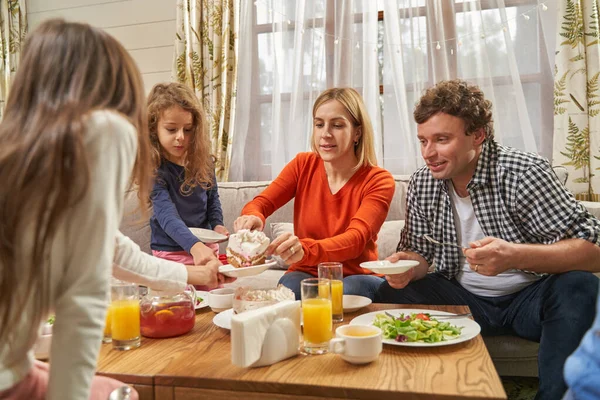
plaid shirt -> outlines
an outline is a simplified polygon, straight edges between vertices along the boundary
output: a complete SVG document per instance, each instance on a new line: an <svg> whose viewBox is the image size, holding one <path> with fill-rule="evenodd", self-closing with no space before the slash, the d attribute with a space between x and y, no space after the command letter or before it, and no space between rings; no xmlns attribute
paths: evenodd
<svg viewBox="0 0 600 400"><path fill-rule="evenodd" d="M475 215L485 235L516 243L551 244L566 238L581 238L600 246L600 221L591 215L560 182L548 162L537 155L498 145L494 142L485 142L473 177L467 187L473 206ZM435 262L435 270L450 279L460 272L462 266L460 249L454 247L433 245L421 237L425 233L442 242L458 243L452 207L447 185L451 181L434 179L425 165L413 174L408 187L406 224L401 234L397 251L412 251L421 255L431 265Z"/></svg>

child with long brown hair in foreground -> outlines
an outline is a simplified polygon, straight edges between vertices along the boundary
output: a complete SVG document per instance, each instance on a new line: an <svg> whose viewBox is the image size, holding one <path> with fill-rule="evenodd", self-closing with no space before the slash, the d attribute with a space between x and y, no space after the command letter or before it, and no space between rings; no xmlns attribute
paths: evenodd
<svg viewBox="0 0 600 400"><path fill-rule="evenodd" d="M156 84L148 97L148 114L150 141L153 148L153 160L157 176L151 195L153 214L150 220L152 232L151 247L155 256L187 264L204 264L210 260L217 259L218 245L203 243L190 231L189 227L209 229L224 235L229 234L223 223L223 217L214 170L214 162L210 152L210 143L205 113L193 90L182 84L176 83Z"/></svg>
<svg viewBox="0 0 600 400"><path fill-rule="evenodd" d="M7 102L0 128L0 301L0 399L107 399L111 391L124 384L111 379L94 376L106 314L106 300L115 249L115 239L121 218L125 191L135 180L142 198L147 198L151 177L150 150L141 76L131 57L117 41L102 30L83 24L51 20L43 23L28 36ZM50 355L52 366L32 360L32 348L41 324L52 309L56 316Z"/></svg>

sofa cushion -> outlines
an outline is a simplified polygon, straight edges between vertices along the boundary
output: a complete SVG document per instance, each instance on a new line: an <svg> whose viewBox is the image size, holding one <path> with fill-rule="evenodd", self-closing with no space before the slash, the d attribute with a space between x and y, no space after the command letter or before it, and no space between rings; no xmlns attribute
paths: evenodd
<svg viewBox="0 0 600 400"><path fill-rule="evenodd" d="M382 226L379 232L377 242L379 254L379 259L383 259L389 256L395 252L399 239L401 230L403 229L405 222L404 220L398 220L396 221L385 221ZM287 232L294 233L293 224L289 222L270 223L270 231L272 235L271 240ZM288 265L282 262L280 262L273 268L280 269L287 269Z"/></svg>

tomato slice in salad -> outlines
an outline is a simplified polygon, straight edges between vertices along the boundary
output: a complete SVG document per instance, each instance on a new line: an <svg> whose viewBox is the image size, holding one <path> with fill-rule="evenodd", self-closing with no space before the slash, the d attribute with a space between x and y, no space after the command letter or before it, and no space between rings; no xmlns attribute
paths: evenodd
<svg viewBox="0 0 600 400"><path fill-rule="evenodd" d="M427 315L423 313L418 313L420 314L416 314L414 318L416 319L420 319L425 321L429 321L430 319L431 318Z"/></svg>

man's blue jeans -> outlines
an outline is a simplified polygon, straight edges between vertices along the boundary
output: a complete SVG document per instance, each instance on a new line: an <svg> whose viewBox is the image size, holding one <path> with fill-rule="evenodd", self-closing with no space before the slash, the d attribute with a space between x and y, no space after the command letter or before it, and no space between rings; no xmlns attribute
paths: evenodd
<svg viewBox="0 0 600 400"><path fill-rule="evenodd" d="M545 277L516 293L498 297L484 297L475 295L466 290L454 279L448 280L439 273L428 274L425 278L411 283L406 287L398 290L390 287L387 281L382 284L375 298L376 302L404 304L453 305L468 305L475 319L481 326L483 335L496 335L511 334L540 343L538 356L539 390L535 399L546 400L560 400L567 389L563 377L563 367L566 359L577 347L584 334L591 327L595 314L595 301L598 294L598 278L587 272L573 271Z"/></svg>
<svg viewBox="0 0 600 400"><path fill-rule="evenodd" d="M385 280L379 277L371 275L354 275L343 278L344 294L361 295L369 298L373 300L378 289ZM297 300L301 300L301 295L300 284L301 280L315 277L307 273L298 271L293 271L287 273L280 278L279 283L291 289L295 294Z"/></svg>

